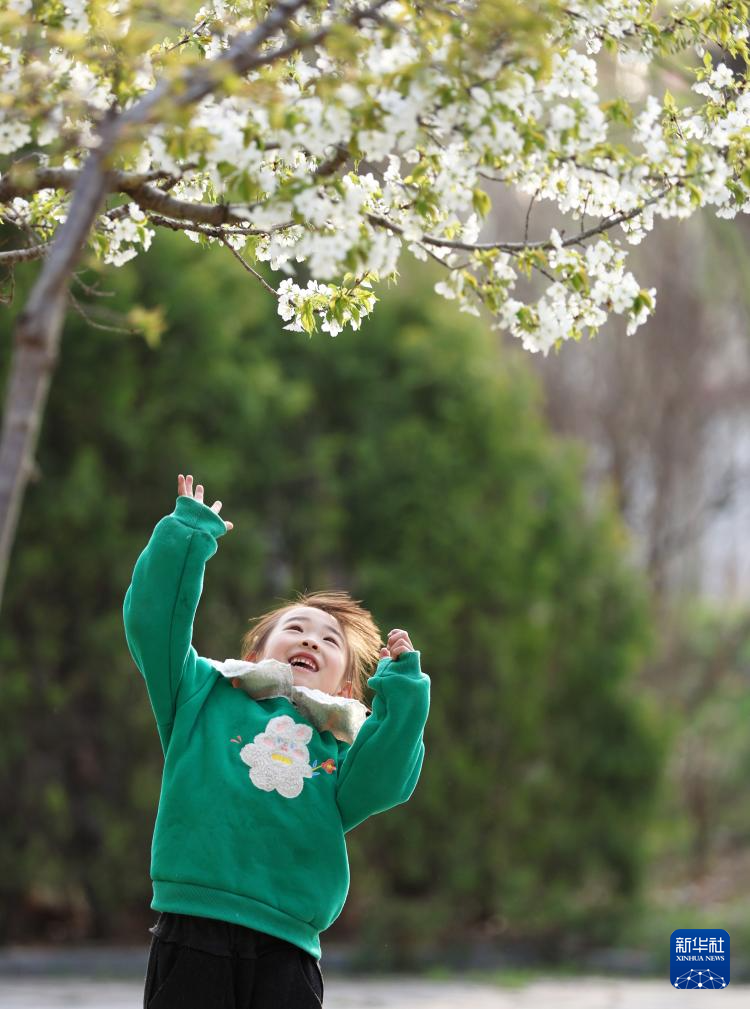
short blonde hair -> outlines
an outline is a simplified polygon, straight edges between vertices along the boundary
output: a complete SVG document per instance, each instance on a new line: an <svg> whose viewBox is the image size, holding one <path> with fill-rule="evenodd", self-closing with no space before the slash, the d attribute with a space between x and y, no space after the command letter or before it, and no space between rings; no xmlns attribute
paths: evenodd
<svg viewBox="0 0 750 1009"><path fill-rule="evenodd" d="M347 665L344 682L351 684L351 696L364 703L367 678L373 673L379 659L381 643L381 634L370 612L365 609L345 591L330 590L326 591L297 593L297 600L289 600L259 616L250 619L251 627L242 638L241 655L243 659L248 659L252 653L260 654L272 630L285 613L298 606L309 606L319 608L335 618L342 628L347 645Z"/></svg>

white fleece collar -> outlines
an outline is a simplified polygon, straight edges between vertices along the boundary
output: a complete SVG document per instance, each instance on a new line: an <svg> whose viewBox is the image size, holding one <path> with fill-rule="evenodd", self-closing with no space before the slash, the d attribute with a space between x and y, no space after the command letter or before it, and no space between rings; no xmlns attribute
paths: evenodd
<svg viewBox="0 0 750 1009"><path fill-rule="evenodd" d="M331 695L317 689L294 684L291 665L272 659L264 659L259 662L231 659L223 661L207 660L235 685L257 700L278 696L286 696L319 732L331 731L336 738L346 742L352 743L368 714L368 708L357 699Z"/></svg>

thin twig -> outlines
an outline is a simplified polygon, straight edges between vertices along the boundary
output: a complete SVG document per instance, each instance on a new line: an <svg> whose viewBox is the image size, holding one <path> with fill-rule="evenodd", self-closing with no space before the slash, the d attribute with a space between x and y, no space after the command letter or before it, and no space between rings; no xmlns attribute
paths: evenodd
<svg viewBox="0 0 750 1009"><path fill-rule="evenodd" d="M140 331L137 329L128 329L112 326L97 322L84 310L82 305L78 301L73 293L69 289L68 294L69 300L73 308L83 317L87 324L96 329L128 335L135 335Z"/></svg>
<svg viewBox="0 0 750 1009"><path fill-rule="evenodd" d="M12 305L15 292L15 277L13 271L9 271L10 293L6 296L0 294L0 304L7 305Z"/></svg>
<svg viewBox="0 0 750 1009"><path fill-rule="evenodd" d="M239 261L245 269L257 279L265 289L278 299L278 295L275 289L267 283L263 277L247 263L237 250L235 250L223 235L221 241L232 253Z"/></svg>
<svg viewBox="0 0 750 1009"><path fill-rule="evenodd" d="M535 201L538 195L538 189L532 196L529 203L525 219L524 238L525 243L528 239L528 235L530 220L531 211Z"/></svg>
<svg viewBox="0 0 750 1009"><path fill-rule="evenodd" d="M201 23L189 31L186 35L171 46L166 47L166 51L169 52L187 43L194 35L197 36L200 31L207 25L208 20L204 19Z"/></svg>
<svg viewBox="0 0 750 1009"><path fill-rule="evenodd" d="M87 285L81 278L80 274L77 272L72 275L72 280L78 284L89 297L112 297L116 293L113 291L102 291L95 287Z"/></svg>

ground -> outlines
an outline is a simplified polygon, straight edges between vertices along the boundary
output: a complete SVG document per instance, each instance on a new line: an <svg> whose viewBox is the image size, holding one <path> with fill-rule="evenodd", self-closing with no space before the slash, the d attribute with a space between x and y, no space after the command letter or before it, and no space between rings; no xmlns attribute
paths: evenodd
<svg viewBox="0 0 750 1009"><path fill-rule="evenodd" d="M605 978L538 979L520 987L496 987L469 981L431 981L407 977L381 979L344 977L327 972L325 976L325 1009L486 1009L675 1009L694 1004L694 993L678 992L671 988L667 979L647 981ZM77 1009L141 1009L143 986L139 981L89 981L73 978L29 978L0 976L0 1005L5 1009L61 1009L68 1006ZM750 987L730 984L725 990L700 994L701 1009L746 1009L750 1004Z"/></svg>

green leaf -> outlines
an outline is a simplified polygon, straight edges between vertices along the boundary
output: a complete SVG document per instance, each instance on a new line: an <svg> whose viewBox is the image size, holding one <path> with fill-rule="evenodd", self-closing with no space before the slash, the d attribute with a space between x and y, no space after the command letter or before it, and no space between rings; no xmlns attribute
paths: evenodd
<svg viewBox="0 0 750 1009"><path fill-rule="evenodd" d="M480 216L485 217L489 212L492 206L491 199L487 193L482 189L477 187L472 189L472 203L475 210Z"/></svg>
<svg viewBox="0 0 750 1009"><path fill-rule="evenodd" d="M306 333L310 334L317 330L317 326L313 308L312 301L308 300L303 305L300 315L300 321Z"/></svg>
<svg viewBox="0 0 750 1009"><path fill-rule="evenodd" d="M151 349L158 347L162 336L166 329L166 321L163 307L159 306L150 309L140 305L132 306L126 316L127 322L136 329L141 331L144 340Z"/></svg>

